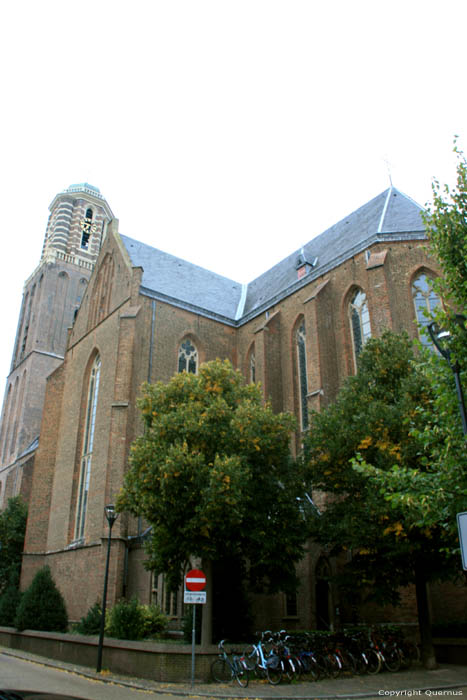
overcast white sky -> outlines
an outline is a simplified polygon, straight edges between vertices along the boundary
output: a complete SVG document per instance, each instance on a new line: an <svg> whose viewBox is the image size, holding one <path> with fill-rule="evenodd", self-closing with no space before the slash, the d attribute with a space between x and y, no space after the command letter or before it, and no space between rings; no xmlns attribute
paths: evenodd
<svg viewBox="0 0 467 700"><path fill-rule="evenodd" d="M467 55L465 37L467 10L466 0L394 0L390 3L354 0L164 0L79 0L19 0L2 4L0 19L1 108L0 113L0 169L2 201L2 342L0 348L0 379L8 374L23 284L39 261L50 201L72 183L87 181L100 189L120 223L119 231L244 283L250 280L388 187L388 162L394 185L423 205L430 199L432 176L452 183L456 167L452 149L455 133L463 147L467 120Z"/></svg>

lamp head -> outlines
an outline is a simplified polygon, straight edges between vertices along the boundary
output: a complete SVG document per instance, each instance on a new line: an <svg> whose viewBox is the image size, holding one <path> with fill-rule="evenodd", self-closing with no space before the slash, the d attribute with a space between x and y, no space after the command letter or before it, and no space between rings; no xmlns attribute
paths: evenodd
<svg viewBox="0 0 467 700"><path fill-rule="evenodd" d="M440 354L450 363L451 355L450 345L452 338L452 334L448 329L442 328L434 321L428 324L427 328L432 341ZM455 314L451 319L465 332L466 330L466 318L460 314Z"/></svg>
<svg viewBox="0 0 467 700"><path fill-rule="evenodd" d="M118 517L118 513L116 512L114 504L109 504L105 506L105 515L110 527L114 524L115 521Z"/></svg>

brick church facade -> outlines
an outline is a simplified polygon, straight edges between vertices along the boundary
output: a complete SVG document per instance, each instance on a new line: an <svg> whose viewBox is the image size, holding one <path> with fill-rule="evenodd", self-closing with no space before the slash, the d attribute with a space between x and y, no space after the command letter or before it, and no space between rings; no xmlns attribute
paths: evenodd
<svg viewBox="0 0 467 700"><path fill-rule="evenodd" d="M121 234L110 209L96 188L77 184L54 198L41 264L25 285L25 297L4 404L1 432L0 508L9 496L21 492L30 503L22 571L22 588L28 585L37 569L47 563L65 598L71 620L83 616L101 595L108 529L103 506L114 501L122 482L131 443L141 428L136 402L142 382L168 381L176 371L196 371L202 362L225 357L244 374L246 381L259 381L274 410L295 412L299 426L291 448L298 451L310 410L319 410L333 400L343 379L355 371L357 356L366 339L388 328L416 337L423 312L435 303L429 280L440 272L428 254L420 207L393 186L247 285L242 285ZM325 577L336 565L312 544L299 569L301 584L296 598L281 596L255 600L256 625L267 627L311 628L335 624L342 602ZM177 624L184 610L180 596L165 591L162 577L156 579L143 568L145 527L139 520L122 514L113 527L108 602L136 594L144 602L158 602ZM391 615L392 619L414 620L414 597L408 592L400 609L389 611L366 611L376 619ZM432 594L434 616L442 603L439 593Z"/></svg>

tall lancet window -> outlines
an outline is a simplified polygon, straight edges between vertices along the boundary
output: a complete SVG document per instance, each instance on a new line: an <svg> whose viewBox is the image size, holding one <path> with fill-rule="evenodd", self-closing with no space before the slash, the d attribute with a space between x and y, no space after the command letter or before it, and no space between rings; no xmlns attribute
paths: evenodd
<svg viewBox="0 0 467 700"><path fill-rule="evenodd" d="M252 383L256 382L256 370L255 349L255 345L253 342L247 353L246 364L247 377L249 382Z"/></svg>
<svg viewBox="0 0 467 700"><path fill-rule="evenodd" d="M367 340L371 337L371 331L370 318L368 309L368 305L365 293L361 290L357 290L352 297L349 306L349 315L353 346L355 365L359 354Z"/></svg>
<svg viewBox="0 0 467 700"><path fill-rule="evenodd" d="M97 405L100 379L101 361L99 356L96 356L90 373L88 391L87 405L85 417L85 425L82 452L76 518L75 539L80 540L84 538L84 534L88 501L91 471Z"/></svg>
<svg viewBox="0 0 467 700"><path fill-rule="evenodd" d="M437 294L433 291L430 277L425 274L420 274L414 281L412 285L412 293L417 320L420 327L419 334L419 338L422 344L426 347L432 347L431 339L426 330L427 325L431 322L431 314L440 304L440 299Z"/></svg>
<svg viewBox="0 0 467 700"><path fill-rule="evenodd" d="M300 413L300 421L302 430L307 430L309 421L307 397L308 391L307 372L306 349L306 342L305 323L302 321L296 333L297 361L299 395Z"/></svg>
<svg viewBox="0 0 467 700"><path fill-rule="evenodd" d="M179 349L178 360L178 372L182 372L185 371L189 373L197 374L198 368L198 352L191 340L187 338L182 343Z"/></svg>

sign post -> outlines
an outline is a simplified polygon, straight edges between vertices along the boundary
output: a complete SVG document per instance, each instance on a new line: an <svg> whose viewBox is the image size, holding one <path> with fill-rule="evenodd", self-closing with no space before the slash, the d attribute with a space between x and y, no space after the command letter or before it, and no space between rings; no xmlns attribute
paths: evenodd
<svg viewBox="0 0 467 700"><path fill-rule="evenodd" d="M192 629L192 654L191 677L191 685L194 686L195 668L195 653L196 631L196 604L206 604L206 592L204 589L206 585L206 576L201 570L195 569L191 569L185 577L184 603L193 604Z"/></svg>
<svg viewBox="0 0 467 700"><path fill-rule="evenodd" d="M461 552L463 569L467 571L467 512L457 513L457 520L458 530Z"/></svg>

